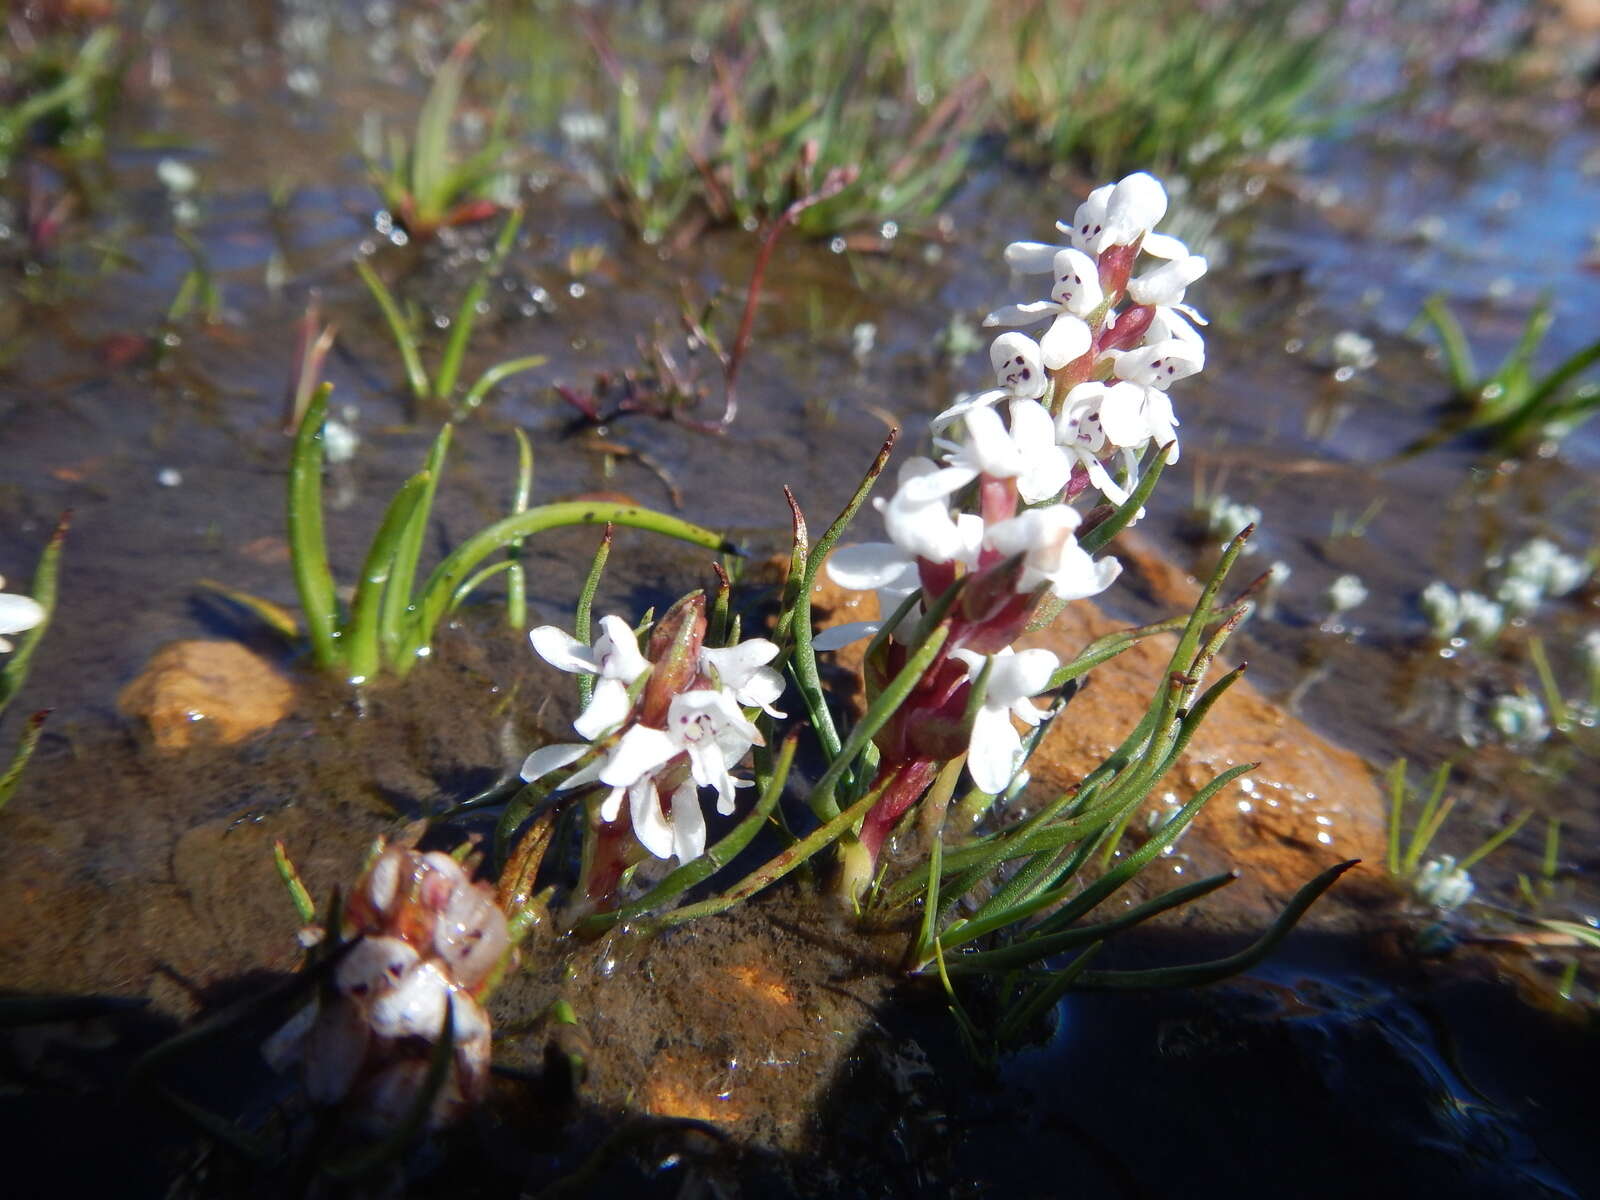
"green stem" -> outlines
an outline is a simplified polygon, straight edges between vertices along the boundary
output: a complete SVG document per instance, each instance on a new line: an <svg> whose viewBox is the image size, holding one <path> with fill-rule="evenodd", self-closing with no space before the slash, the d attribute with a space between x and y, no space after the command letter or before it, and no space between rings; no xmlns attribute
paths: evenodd
<svg viewBox="0 0 1600 1200"><path fill-rule="evenodd" d="M287 521L292 567L316 663L325 670L339 665L343 654L338 643L338 605L328 559L323 522L322 495L323 429L332 385L324 383L316 390L298 429L290 465Z"/></svg>
<svg viewBox="0 0 1600 1200"><path fill-rule="evenodd" d="M423 366L415 337L404 318L392 293L364 259L355 260L356 270L379 305L399 349L408 384L415 400L421 405L428 399L430 392L428 376Z"/></svg>
<svg viewBox="0 0 1600 1200"><path fill-rule="evenodd" d="M731 543L717 533L675 517L631 505L599 501L572 501L536 507L504 518L473 535L435 568L423 587L408 626L401 657L394 667L403 676L414 663L418 653L430 644L437 624L447 610L457 585L472 572L484 558L515 541L552 528L575 525L612 523L651 531L712 550L737 552Z"/></svg>

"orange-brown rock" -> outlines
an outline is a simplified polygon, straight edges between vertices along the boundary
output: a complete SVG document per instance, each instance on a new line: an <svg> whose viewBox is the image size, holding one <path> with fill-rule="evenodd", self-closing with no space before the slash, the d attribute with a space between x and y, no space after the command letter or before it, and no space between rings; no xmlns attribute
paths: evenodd
<svg viewBox="0 0 1600 1200"><path fill-rule="evenodd" d="M203 741L232 744L274 724L289 712L294 695L291 685L269 662L234 641L192 640L172 643L158 650L138 677L121 691L118 702L121 712L146 724L158 748L178 750Z"/></svg>
<svg viewBox="0 0 1600 1200"><path fill-rule="evenodd" d="M1335 862L1358 857L1368 863L1368 882L1379 872L1385 845L1383 800L1372 774L1361 758L1328 742L1261 694L1245 678L1214 708L1174 770L1156 787L1151 802L1184 803L1220 772L1245 761L1263 765L1212 799L1169 856L1146 870L1161 891L1163 870L1182 882L1234 868L1243 878L1202 904L1208 923L1231 928L1262 928L1300 885ZM1094 670L1029 763L1034 788L1040 796L1072 785L1101 762L1139 722L1164 671L1175 640L1171 635L1146 640ZM1050 628L1023 639L1021 645L1047 647L1067 662L1092 640L1125 627L1086 600L1072 604ZM1306 918L1310 925L1354 925L1374 892L1360 872L1346 877ZM875 599L869 594L846 592L823 580L812 597L823 625L875 617ZM1134 547L1143 582L1173 603L1176 612L1193 600L1188 580L1141 547ZM840 652L841 665L857 668L864 642ZM1142 833L1143 821L1136 817L1129 836Z"/></svg>

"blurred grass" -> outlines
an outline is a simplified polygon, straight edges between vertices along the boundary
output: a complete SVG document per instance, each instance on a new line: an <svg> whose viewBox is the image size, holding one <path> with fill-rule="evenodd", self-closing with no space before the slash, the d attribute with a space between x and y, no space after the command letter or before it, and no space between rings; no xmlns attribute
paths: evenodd
<svg viewBox="0 0 1600 1200"><path fill-rule="evenodd" d="M1337 6L1272 0L1205 6L1164 0L865 0L849 6L750 0L695 4L643 3L620 12L545 0L519 10L502 9L508 70L520 73L532 118L578 130L595 181L647 241L687 237L705 225L755 226L780 214L834 168L858 168L855 184L802 214L797 228L813 237L868 230L880 237L926 229L965 177L979 148L1004 149L1022 163L1061 163L1104 177L1142 168L1193 176L1222 175L1269 160L1277 146L1322 127L1317 103L1328 98L1337 64L1330 31Z"/></svg>

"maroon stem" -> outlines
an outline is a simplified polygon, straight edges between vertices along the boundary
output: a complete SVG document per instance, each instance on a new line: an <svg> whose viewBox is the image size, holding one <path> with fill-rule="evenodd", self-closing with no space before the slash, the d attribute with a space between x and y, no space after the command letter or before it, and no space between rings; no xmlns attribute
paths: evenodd
<svg viewBox="0 0 1600 1200"><path fill-rule="evenodd" d="M905 764L880 768L880 778L886 773L893 773L894 777L883 794L864 820L860 840L875 862L883 842L895 824L922 795L936 776L940 764L931 760L919 759Z"/></svg>

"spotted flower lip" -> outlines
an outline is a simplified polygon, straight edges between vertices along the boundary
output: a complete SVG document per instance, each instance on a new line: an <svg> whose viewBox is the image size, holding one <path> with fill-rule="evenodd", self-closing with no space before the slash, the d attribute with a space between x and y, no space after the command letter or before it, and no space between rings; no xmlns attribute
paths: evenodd
<svg viewBox="0 0 1600 1200"><path fill-rule="evenodd" d="M998 387L963 397L933 418L929 425L935 435L974 409L994 404L1003 399L1041 399L1050 388L1050 378L1044 365L1040 345L1028 335L1014 331L999 335L992 344L990 353Z"/></svg>

